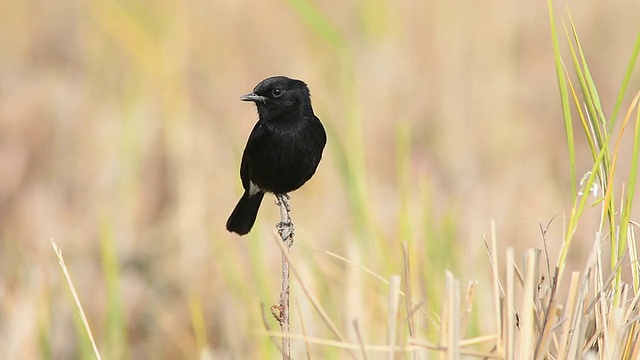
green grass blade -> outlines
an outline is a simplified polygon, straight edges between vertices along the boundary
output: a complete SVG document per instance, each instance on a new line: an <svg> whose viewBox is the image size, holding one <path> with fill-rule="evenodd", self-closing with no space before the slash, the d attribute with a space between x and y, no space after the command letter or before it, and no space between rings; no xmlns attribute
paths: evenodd
<svg viewBox="0 0 640 360"><path fill-rule="evenodd" d="M611 163L611 155L609 149L609 142L610 134L608 130L594 82L591 77L588 67L573 20L570 18L571 33L577 46L573 45L570 34L565 24L565 30L569 44L574 65L576 71L587 110L588 118L588 124L592 131L587 133L587 137L594 136L599 149L604 149L604 156L598 169L598 175L602 189L605 191L605 195L603 205L605 208L603 213L606 217L610 231L610 240L612 249L617 249L621 245L618 241L617 234L613 229L617 228L616 223L613 182L614 178L614 173ZM614 268L618 260L617 252L612 251L611 256L611 267ZM600 223L600 232L604 231L603 227L605 222L604 217Z"/></svg>
<svg viewBox="0 0 640 360"><path fill-rule="evenodd" d="M559 90L560 90L560 96L566 133L569 156L571 183L571 192L572 198L575 198L577 194L576 185L577 182L575 164L575 152L574 133L572 123L568 92L560 53L558 36L555 24L555 19L553 10L552 1L548 0L548 4L550 24L554 55L554 59Z"/></svg>
<svg viewBox="0 0 640 360"><path fill-rule="evenodd" d="M627 87L632 75L638 55L640 52L640 31L636 39L635 45L630 58L621 87L619 91L615 105L608 125L612 128L614 124L625 94Z"/></svg>
<svg viewBox="0 0 640 360"><path fill-rule="evenodd" d="M633 145L631 165L629 178L628 183L628 191L627 196L629 200L627 203L627 207L628 209L627 214L630 215L631 211L631 202L634 198L636 181L637 176L637 172L639 160L640 144L640 108L638 108L637 113ZM637 106L638 102L640 99L640 92L635 97L633 106ZM630 218L627 216L627 225Z"/></svg>
<svg viewBox="0 0 640 360"><path fill-rule="evenodd" d="M595 180L600 166L605 154L605 149L601 149L594 163L587 179L583 186L583 194L576 197L570 215L562 248L561 253L558 259L557 265L560 275L562 274L566 260L573 236L577 228L578 222L585 208L587 200L589 197L589 189L591 189Z"/></svg>
<svg viewBox="0 0 640 360"><path fill-rule="evenodd" d="M583 96L583 100L587 110L587 121L588 125L585 129L585 135L588 137L593 137L597 149L592 149L592 153L599 153L600 149L607 148L606 142L604 141L605 133L597 121L597 113L592 98L588 95L590 91L587 83L586 76L582 68L582 62L579 60L576 49L571 40L571 37L564 21L563 24L567 38L573 64L580 88ZM605 164L605 174L608 167ZM600 180L605 181L601 176ZM581 106L578 102L576 106ZM607 153L605 158L609 157ZM604 182L602 185L605 186Z"/></svg>
<svg viewBox="0 0 640 360"><path fill-rule="evenodd" d="M627 244L626 242L628 226L630 215L630 206L633 202L632 198L623 199L621 215L621 221L617 237L613 235L616 229L615 225L614 200L612 194L613 192L611 188L613 183L613 178L618 161L618 157L623 136L626 130L633 111L637 103L637 95L625 117L614 148L613 157L611 164L611 168L608 182L609 186L605 193L605 201L608 206L608 210L607 214L610 221L611 236L612 240L611 265L612 269L618 268L614 284L614 289L620 289L622 278L622 273L621 268L617 266L626 250ZM620 291L615 291L613 304L618 306L620 301ZM630 176L634 181L630 186L635 186L635 174L632 169ZM631 166L637 166L636 163Z"/></svg>
<svg viewBox="0 0 640 360"><path fill-rule="evenodd" d="M580 102L575 87L574 87L567 69L563 62L562 64L565 74L567 83L571 92L572 97L576 105L576 109L585 133L585 134L589 134L591 131L591 126L589 125L587 117L582 108L579 104ZM595 142L594 137L590 136L586 136L592 156L595 159L598 155L598 148Z"/></svg>
<svg viewBox="0 0 640 360"><path fill-rule="evenodd" d="M575 24L568 9L568 11L571 29L572 34L580 56L581 68L584 73L584 77L585 79L587 92L584 94L589 98L590 102L593 106L594 116L594 120L598 120L598 122L602 127L603 131L606 131L606 119L603 112L598 92L587 63L577 32Z"/></svg>
<svg viewBox="0 0 640 360"><path fill-rule="evenodd" d="M626 200L622 209L620 225L620 244L618 253L621 254L623 253L627 244L627 240L629 232L629 225L635 192L635 188L637 175L638 161L638 156L640 145L640 109L638 109L636 118L632 154L632 158L630 166L630 172L627 184L627 193ZM625 118L623 128L624 129L632 114L633 109L637 107L640 96L640 91L634 99ZM634 279L634 284L637 284L637 279Z"/></svg>
<svg viewBox="0 0 640 360"><path fill-rule="evenodd" d="M572 18L569 11L570 22L572 33L577 46L586 83L586 94L588 108L591 109L591 120L596 133L601 140L603 137L610 138L611 131L606 121L596 87L592 77ZM614 188L615 164L610 162L611 157L608 152L602 162L602 167L600 177L603 189L606 189L605 194L604 206L606 207L606 214L610 229L617 229L616 223L614 193ZM618 241L615 231L611 231L611 238L612 248L619 248L623 244ZM615 253L612 253L612 262L611 267L613 268L618 260L614 259ZM608 140L601 144L608 150ZM617 157L617 150L614 159Z"/></svg>

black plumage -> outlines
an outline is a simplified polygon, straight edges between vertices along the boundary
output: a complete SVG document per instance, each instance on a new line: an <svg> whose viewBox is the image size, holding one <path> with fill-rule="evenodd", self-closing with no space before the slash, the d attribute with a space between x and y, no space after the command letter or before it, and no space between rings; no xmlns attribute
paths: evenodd
<svg viewBox="0 0 640 360"><path fill-rule="evenodd" d="M265 193L284 194L298 189L313 176L321 159L326 142L326 133L320 121L315 115L311 105L309 89L303 81L280 76L266 78L256 86L252 93L242 96L241 100L255 102L259 118L250 135L244 150L240 168L240 172L244 193L235 207L226 224L227 230L242 235L247 234L254 225L258 210Z"/></svg>

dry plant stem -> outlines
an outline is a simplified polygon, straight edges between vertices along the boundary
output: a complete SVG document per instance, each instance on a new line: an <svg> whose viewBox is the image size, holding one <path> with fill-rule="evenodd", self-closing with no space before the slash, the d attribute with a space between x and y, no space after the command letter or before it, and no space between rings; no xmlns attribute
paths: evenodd
<svg viewBox="0 0 640 360"><path fill-rule="evenodd" d="M95 356L97 360L101 360L101 356L99 352L87 320L86 316L79 298L74 285L72 281L64 260L61 249L57 245L52 239L50 240L55 253L58 259L59 264L62 270L69 288L72 294L75 303L78 309L81 319L86 331L92 346Z"/></svg>
<svg viewBox="0 0 640 360"><path fill-rule="evenodd" d="M283 359L287 360L290 359L290 339L287 335L289 334L289 306L290 284L290 268L288 259L283 251L282 258L282 284L279 302L278 311L273 313L279 323L282 333L286 335L282 339ZM294 227L289 214L290 208L288 201L290 197L286 194L276 194L277 199L276 203L280 208L280 214L281 220L276 227L287 252L293 244L294 232Z"/></svg>

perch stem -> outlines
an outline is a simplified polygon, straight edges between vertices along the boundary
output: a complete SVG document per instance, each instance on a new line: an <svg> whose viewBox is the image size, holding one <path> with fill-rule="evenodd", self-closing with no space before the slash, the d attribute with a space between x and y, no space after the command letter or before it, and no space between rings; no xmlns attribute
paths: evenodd
<svg viewBox="0 0 640 360"><path fill-rule="evenodd" d="M289 324L290 268L287 257L283 252L282 257L282 284L279 302L278 311L273 313L279 323L283 335L282 340L283 359L287 360L291 359L290 353ZM276 194L277 199L276 203L280 208L280 213L281 221L276 226L281 239L287 251L292 247L294 238L294 227L289 214L290 208L288 201L290 197L286 194Z"/></svg>

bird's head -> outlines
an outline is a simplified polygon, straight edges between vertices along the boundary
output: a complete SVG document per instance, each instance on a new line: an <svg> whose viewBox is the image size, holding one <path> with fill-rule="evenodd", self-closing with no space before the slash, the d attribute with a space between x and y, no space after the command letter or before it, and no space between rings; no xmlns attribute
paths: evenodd
<svg viewBox="0 0 640 360"><path fill-rule="evenodd" d="M308 87L303 81L289 78L284 76L273 76L262 81L254 88L253 92L242 96L239 100L255 102L261 117L264 115L269 116L277 116L284 112L294 114L306 110L311 107L310 102L310 95Z"/></svg>

